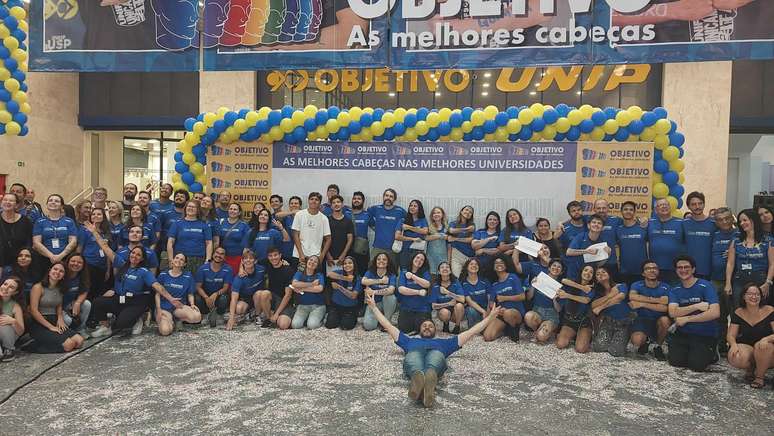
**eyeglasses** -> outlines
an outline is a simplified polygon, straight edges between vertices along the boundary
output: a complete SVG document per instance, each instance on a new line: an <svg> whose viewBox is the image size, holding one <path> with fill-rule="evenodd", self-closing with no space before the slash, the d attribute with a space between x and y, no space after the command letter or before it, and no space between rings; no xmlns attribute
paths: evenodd
<svg viewBox="0 0 774 436"><path fill-rule="evenodd" d="M675 267L677 268L675 269L682 270L686 270L691 269L694 267L690 265L679 265Z"/></svg>

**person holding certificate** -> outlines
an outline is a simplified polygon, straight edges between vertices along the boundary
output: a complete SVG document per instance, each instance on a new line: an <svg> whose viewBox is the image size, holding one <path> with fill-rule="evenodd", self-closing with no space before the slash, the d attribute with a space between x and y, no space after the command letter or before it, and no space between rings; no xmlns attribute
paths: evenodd
<svg viewBox="0 0 774 436"><path fill-rule="evenodd" d="M556 341L557 348L562 349L567 348L571 340L575 337L575 351L579 353L585 353L589 352L592 333L590 316L591 302L594 297L595 273L594 267L586 264L582 269L579 276L579 283L569 279L563 279L562 284L566 286L557 292L557 306L561 307L561 321L562 325ZM601 220L599 220L599 227L601 227Z"/></svg>
<svg viewBox="0 0 774 436"><path fill-rule="evenodd" d="M526 275L532 279L532 285L527 292L527 299L532 300L532 309L524 315L524 321L528 327L534 331L536 341L541 344L547 343L559 328L560 322L559 312L555 308L555 300L539 290L534 286L538 276L542 273L547 275L556 282L560 281L564 268L562 262L558 259L550 259L550 248L544 245L539 251L537 261L515 263L515 269L518 274Z"/></svg>

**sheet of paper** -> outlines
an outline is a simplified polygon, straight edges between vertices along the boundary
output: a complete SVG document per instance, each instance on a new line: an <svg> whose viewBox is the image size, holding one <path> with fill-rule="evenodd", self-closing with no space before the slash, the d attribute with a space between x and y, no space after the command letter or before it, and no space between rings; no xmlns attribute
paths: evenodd
<svg viewBox="0 0 774 436"><path fill-rule="evenodd" d="M522 236L518 237L518 244L515 245L515 249L521 252L533 257L537 257L539 251L543 244Z"/></svg>
<svg viewBox="0 0 774 436"><path fill-rule="evenodd" d="M537 290L552 300L554 298L557 292L561 287L561 283L555 280L551 277L543 272L541 272L532 283L532 286Z"/></svg>
<svg viewBox="0 0 774 436"><path fill-rule="evenodd" d="M609 255L605 249L608 245L604 242L603 242L592 245L587 248L590 249L597 249L597 253L595 255L587 254L583 254L584 262L588 263L595 262L605 260L609 258Z"/></svg>

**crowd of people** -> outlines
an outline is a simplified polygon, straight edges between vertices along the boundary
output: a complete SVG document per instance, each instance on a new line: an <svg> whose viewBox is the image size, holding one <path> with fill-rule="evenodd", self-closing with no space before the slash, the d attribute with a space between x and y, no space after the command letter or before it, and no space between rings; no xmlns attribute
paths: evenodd
<svg viewBox="0 0 774 436"><path fill-rule="evenodd" d="M347 206L336 185L328 186L325 198L315 191L305 197L290 196L287 209L279 194L245 212L225 191L213 195L193 194L162 183L157 200L130 182L124 186L122 200L110 200L106 189L96 188L90 198L69 206L59 194L50 194L42 205L35 202L33 192L17 182L2 197L0 219L1 272L0 341L3 362L15 359L17 348L36 353L72 352L90 337L138 334L153 324L161 336L191 325L223 326L229 330L249 321L273 329L357 328L385 331L407 352L403 369L411 380L410 397L432 405L436 380L445 372L445 358L477 333L490 342L504 336L517 343L523 329L538 343L623 356L630 350L700 372L723 356L756 388L764 385L766 371L774 365L774 312L771 287L774 279L774 245L771 239L773 212L766 206L734 213L726 207L705 214L705 195L694 191L687 196L688 213L684 219L674 218L669 201L657 200L651 218L638 218L634 202L623 202L619 216L612 215L605 199L596 200L592 215L584 215L579 201L567 204L568 219L553 228L547 218L539 218L531 229L518 209L489 212L477 227L473 207L465 206L453 216L437 206L426 213L422 201L413 198L405 209L397 205L397 191L385 189L381 204L366 206L363 192L354 192ZM562 284L553 297L533 285L541 273ZM436 319L443 332L453 334L449 339L436 339ZM531 240L541 244L536 256L527 255Z"/></svg>

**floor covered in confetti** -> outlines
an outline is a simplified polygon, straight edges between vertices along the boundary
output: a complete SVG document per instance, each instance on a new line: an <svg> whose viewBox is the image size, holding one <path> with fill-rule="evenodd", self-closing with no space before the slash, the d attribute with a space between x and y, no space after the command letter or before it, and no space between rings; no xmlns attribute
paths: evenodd
<svg viewBox="0 0 774 436"><path fill-rule="evenodd" d="M709 373L698 374L671 367L650 357L613 358L605 354L581 355L534 344L525 332L518 344L505 338L490 344L476 338L449 360L450 369L439 386L436 408L426 410L407 399L407 382L401 377L401 352L384 333L361 331L277 331L244 326L230 333L222 329L190 328L166 338L149 333L126 339L110 338L73 357L23 355L14 362L0 364L0 400L59 361L58 365L17 391L0 407L0 434L273 434L514 434L723 434L768 435L774 427L774 393L769 385L761 391L743 385L741 372L716 364Z"/></svg>

